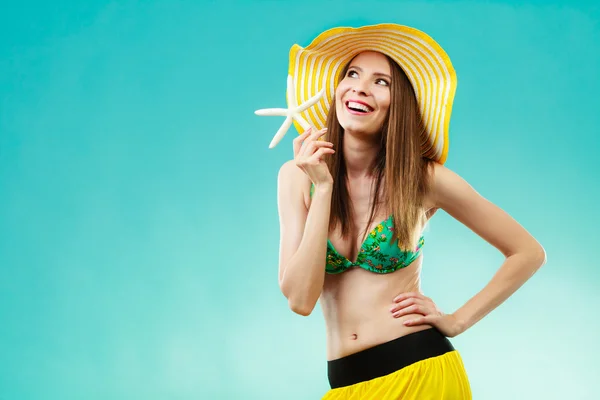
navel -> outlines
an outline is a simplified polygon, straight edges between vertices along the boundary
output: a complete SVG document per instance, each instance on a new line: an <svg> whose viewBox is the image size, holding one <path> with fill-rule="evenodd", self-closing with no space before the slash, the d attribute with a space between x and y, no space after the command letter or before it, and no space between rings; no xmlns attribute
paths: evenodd
<svg viewBox="0 0 600 400"><path fill-rule="evenodd" d="M357 334L351 334L350 336L350 340L357 340L358 336Z"/></svg>

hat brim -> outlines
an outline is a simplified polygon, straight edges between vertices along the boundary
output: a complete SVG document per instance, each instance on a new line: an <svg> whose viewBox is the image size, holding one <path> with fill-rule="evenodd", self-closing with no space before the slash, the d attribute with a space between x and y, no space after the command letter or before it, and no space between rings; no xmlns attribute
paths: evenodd
<svg viewBox="0 0 600 400"><path fill-rule="evenodd" d="M327 30L314 39L306 49L296 44L290 49L288 74L294 79L296 104L301 104L325 88L325 94L316 105L302 112L301 116L310 124L318 129L324 127L331 103L334 96L338 76L346 64L359 53L366 51L375 51L385 54L395 61L405 72L414 89L426 130L426 135L423 139L422 152L424 156L442 163L446 161L448 150L448 135L450 119L457 82L456 74L449 57L439 44L428 35L414 28L395 24L380 24L356 28L344 27ZM305 130L298 122L293 121L297 131L301 133Z"/></svg>

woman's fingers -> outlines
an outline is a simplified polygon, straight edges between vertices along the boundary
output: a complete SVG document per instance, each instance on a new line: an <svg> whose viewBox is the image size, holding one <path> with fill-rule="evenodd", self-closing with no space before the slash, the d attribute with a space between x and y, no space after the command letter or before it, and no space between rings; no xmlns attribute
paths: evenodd
<svg viewBox="0 0 600 400"><path fill-rule="evenodd" d="M425 299L425 296L418 292L406 292L399 295L395 298L394 297L394 302L399 302L409 298L414 298Z"/></svg>
<svg viewBox="0 0 600 400"><path fill-rule="evenodd" d="M416 304L423 304L423 300L416 298L408 298L394 305L389 311L393 313L402 309L409 306Z"/></svg>
<svg viewBox="0 0 600 400"><path fill-rule="evenodd" d="M318 141L320 142L314 142L308 145L307 149L304 153L306 154L301 155L296 158L296 164L299 166L310 164L318 164L321 156L327 153L333 154L335 152L332 148L333 144L326 142Z"/></svg>
<svg viewBox="0 0 600 400"><path fill-rule="evenodd" d="M325 127L324 129L318 130L312 130L311 128L311 133L306 137L302 143L301 148L300 146L299 154L306 154L309 145L312 143L316 142L318 138L319 138L325 134L327 130Z"/></svg>
<svg viewBox="0 0 600 400"><path fill-rule="evenodd" d="M321 147L309 158L313 159L316 159L316 163L320 162L322 157L327 154L331 154L335 153L335 150L331 148L327 147Z"/></svg>
<svg viewBox="0 0 600 400"><path fill-rule="evenodd" d="M317 139L326 134L327 129L316 130L312 128L306 131L294 140L294 156L295 164L306 173L314 184L318 184L322 182L332 182L332 177L328 170L327 164L323 163L321 159L328 154L335 153L332 143Z"/></svg>
<svg viewBox="0 0 600 400"><path fill-rule="evenodd" d="M336 151L329 147L323 146L316 151L312 154L306 157L303 157L297 160L296 163L299 167L303 168L310 165L314 165L315 166L319 164L323 156L327 154L332 154Z"/></svg>
<svg viewBox="0 0 600 400"><path fill-rule="evenodd" d="M409 298L393 306L390 310L393 316L393 317L397 318L404 315L417 313L418 314L426 315L429 310L428 304L422 300L417 298Z"/></svg>
<svg viewBox="0 0 600 400"><path fill-rule="evenodd" d="M428 315L429 312L428 312L427 308L422 305L418 304L414 304L414 305L409 306L402 309L392 314L394 318L398 318L405 315L414 314Z"/></svg>
<svg viewBox="0 0 600 400"><path fill-rule="evenodd" d="M293 148L294 156L295 158L298 154L305 139L311 134L312 128L308 128L306 131L293 140Z"/></svg>
<svg viewBox="0 0 600 400"><path fill-rule="evenodd" d="M307 145L305 152L305 155L309 157L313 154L319 149L324 147L328 148L332 148L333 146L334 145L330 142L320 141L313 141Z"/></svg>

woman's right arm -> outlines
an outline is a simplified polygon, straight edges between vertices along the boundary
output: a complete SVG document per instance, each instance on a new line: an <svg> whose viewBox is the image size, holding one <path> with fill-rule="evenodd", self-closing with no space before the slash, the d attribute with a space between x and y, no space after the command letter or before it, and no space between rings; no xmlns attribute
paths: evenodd
<svg viewBox="0 0 600 400"><path fill-rule="evenodd" d="M299 137L295 143L295 159L284 163L278 174L278 205L280 224L279 285L292 311L298 314L306 316L312 312L320 296L324 282L326 254L332 190L332 178L321 159L323 155L332 153L331 145L326 142L315 142L319 136L318 132L309 136ZM304 192L312 181L316 181L311 203L308 209L304 200ZM300 146L304 138L310 145Z"/></svg>

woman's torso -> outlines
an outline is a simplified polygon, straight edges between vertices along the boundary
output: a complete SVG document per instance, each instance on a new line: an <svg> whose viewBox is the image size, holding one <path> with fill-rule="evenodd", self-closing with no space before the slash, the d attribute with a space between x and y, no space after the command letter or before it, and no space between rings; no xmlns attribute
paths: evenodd
<svg viewBox="0 0 600 400"><path fill-rule="evenodd" d="M422 256L418 256L411 264L392 273L380 274L356 267L338 274L326 274L323 290L320 299L320 304L325 318L327 335L327 359L331 360L339 358L414 332L430 328L428 325L413 327L405 327L402 322L420 315L411 314L397 318L393 318L390 308L394 305L393 300L400 293L420 290L420 271L422 263ZM354 221L362 233L370 215L369 189L370 185L366 183L355 182L349 184L350 197L354 208ZM364 234L356 236L351 240L342 238L339 229L329 232L329 240L338 253L350 260L355 260L358 252L365 238ZM368 232L389 216L389 210L380 207L369 226Z"/></svg>

